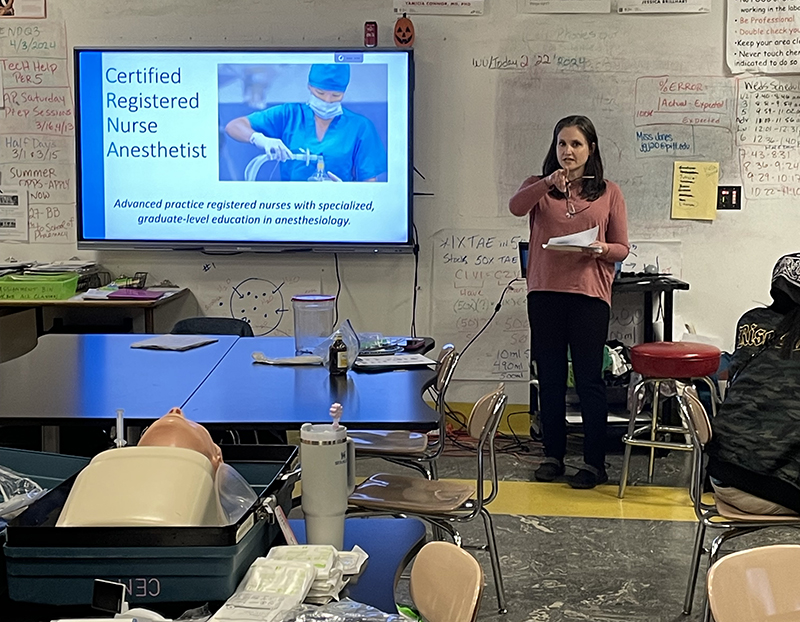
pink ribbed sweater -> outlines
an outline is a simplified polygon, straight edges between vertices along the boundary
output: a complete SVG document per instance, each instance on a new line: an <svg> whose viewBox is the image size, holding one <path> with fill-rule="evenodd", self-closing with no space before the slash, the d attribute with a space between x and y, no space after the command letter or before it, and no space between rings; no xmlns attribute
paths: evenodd
<svg viewBox="0 0 800 622"><path fill-rule="evenodd" d="M624 199L618 185L606 179L607 189L603 195L591 203L573 193L570 200L574 206L575 214L571 219L567 217L567 207L565 199L556 199L548 194L549 188L544 180L535 175L526 179L509 202L510 212L517 216L529 216L530 226L530 244L527 273L528 291L552 291L582 294L603 299L611 305L611 287L614 275L614 262L623 260L629 252L626 209ZM600 257L580 253L546 250L541 247L552 237L566 235L592 228L599 225L598 240L609 245L609 252Z"/></svg>

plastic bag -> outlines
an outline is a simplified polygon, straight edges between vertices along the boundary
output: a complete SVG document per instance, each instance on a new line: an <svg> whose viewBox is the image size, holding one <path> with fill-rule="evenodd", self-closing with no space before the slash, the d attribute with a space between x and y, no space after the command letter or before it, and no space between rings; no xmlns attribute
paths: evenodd
<svg viewBox="0 0 800 622"><path fill-rule="evenodd" d="M201 606L196 608L190 609L181 614L179 617L175 618L175 622L205 622L212 616L208 603L206 603Z"/></svg>
<svg viewBox="0 0 800 622"><path fill-rule="evenodd" d="M338 329L314 348L313 354L322 358L324 367L328 367L329 363L329 359L330 347L333 342L336 332L340 333L347 348L347 353L348 371L352 369L356 359L360 351L360 343L358 335L354 329L349 319L346 319L340 324Z"/></svg>
<svg viewBox="0 0 800 622"><path fill-rule="evenodd" d="M45 491L33 480L5 467L0 466L0 518L10 519L19 514Z"/></svg>
<svg viewBox="0 0 800 622"><path fill-rule="evenodd" d="M225 524L234 524L251 508L259 498L251 486L239 472L229 465L222 463L218 468L215 480L215 484L222 509L224 513Z"/></svg>
<svg viewBox="0 0 800 622"><path fill-rule="evenodd" d="M332 602L322 606L301 605L289 611L282 617L276 618L275 622L405 622L405 618L399 615L386 613L368 605L351 600L346 597L338 601Z"/></svg>

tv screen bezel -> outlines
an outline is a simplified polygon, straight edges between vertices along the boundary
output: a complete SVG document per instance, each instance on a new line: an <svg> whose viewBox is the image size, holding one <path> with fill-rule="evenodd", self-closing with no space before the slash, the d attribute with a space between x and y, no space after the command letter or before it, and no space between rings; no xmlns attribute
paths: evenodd
<svg viewBox="0 0 800 622"><path fill-rule="evenodd" d="M413 136L415 72L413 48L303 47L275 47L263 48L241 47L154 47L77 46L73 48L73 70L75 97L75 148L77 249L82 250L105 251L144 250L196 250L213 253L270 252L315 252L332 253L343 252L366 253L412 253L416 243L414 231L413 206L413 155L414 151ZM407 232L406 240L402 242L327 242L299 241L295 242L271 241L160 240L112 239L88 239L84 237L84 218L82 202L83 178L81 143L81 111L80 66L79 57L82 52L145 53L185 53L190 52L213 53L245 53L249 52L266 53L387 53L407 56L408 83L407 88L407 143L408 147L406 212Z"/></svg>

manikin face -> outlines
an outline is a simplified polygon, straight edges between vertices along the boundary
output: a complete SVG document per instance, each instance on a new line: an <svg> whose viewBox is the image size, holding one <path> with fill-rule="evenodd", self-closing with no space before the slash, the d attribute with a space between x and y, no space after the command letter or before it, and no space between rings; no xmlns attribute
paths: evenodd
<svg viewBox="0 0 800 622"><path fill-rule="evenodd" d="M559 164L569 172L570 180L583 176L585 165L595 145L589 145L585 136L580 129L574 126L569 126L562 129L559 133L557 139L557 156Z"/></svg>
<svg viewBox="0 0 800 622"><path fill-rule="evenodd" d="M180 447L195 450L206 456L211 462L215 471L222 462L222 456L220 448L215 444L206 428L192 421L187 420L179 408L174 408L165 415L152 424L141 437L137 446Z"/></svg>

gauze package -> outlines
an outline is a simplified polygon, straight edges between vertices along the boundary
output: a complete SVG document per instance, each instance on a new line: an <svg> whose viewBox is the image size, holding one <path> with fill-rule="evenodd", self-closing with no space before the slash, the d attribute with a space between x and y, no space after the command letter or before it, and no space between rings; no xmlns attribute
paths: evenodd
<svg viewBox="0 0 800 622"><path fill-rule="evenodd" d="M316 575L316 569L310 564L296 561L278 560L272 560L265 558L257 558L251 566L236 592L259 592L299 597L299 602L303 599Z"/></svg>
<svg viewBox="0 0 800 622"><path fill-rule="evenodd" d="M335 547L328 545L287 545L285 546L273 546L269 551L266 560L297 561L311 564L315 569L318 578L329 578L332 572L336 569L338 561L338 553Z"/></svg>
<svg viewBox="0 0 800 622"><path fill-rule="evenodd" d="M264 558L257 558L251 566L235 592L215 614L211 620L230 622L270 622L278 616L301 603L306 597L316 574L314 567L310 564L302 562L271 560Z"/></svg>
<svg viewBox="0 0 800 622"><path fill-rule="evenodd" d="M339 560L339 554L335 547L328 545L292 545L273 547L267 555L267 559L304 562L312 565L316 571L316 576L306 597L306 601L321 604L327 603L332 599L338 599L339 593L349 580L344 577L342 565Z"/></svg>
<svg viewBox="0 0 800 622"><path fill-rule="evenodd" d="M338 553L339 561L342 566L344 575L353 575L358 574L361 570L365 561L367 560L369 556L362 548L355 544L352 551L339 551Z"/></svg>

